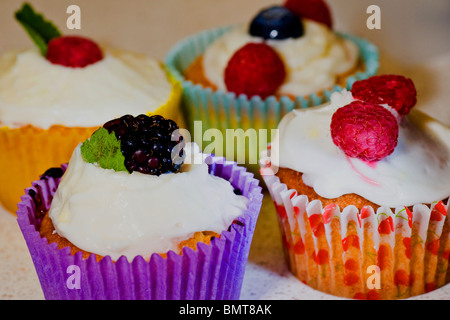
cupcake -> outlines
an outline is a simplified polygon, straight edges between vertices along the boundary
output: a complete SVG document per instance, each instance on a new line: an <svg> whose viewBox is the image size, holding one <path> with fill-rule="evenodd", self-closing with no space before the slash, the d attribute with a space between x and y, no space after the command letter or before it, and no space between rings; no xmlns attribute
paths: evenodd
<svg viewBox="0 0 450 320"><path fill-rule="evenodd" d="M412 80L396 75L382 75L355 82L351 92L346 90L332 94L330 102L307 110L295 110L286 115L280 123L278 136L272 143L266 155L261 158L261 172L276 207L287 262L293 274L300 280L315 289L338 296L356 299L403 299L434 290L449 282L450 224L447 214L450 191L450 129L439 122L412 108L416 102L416 91Z"/></svg>
<svg viewBox="0 0 450 320"><path fill-rule="evenodd" d="M179 133L177 123L158 115L133 117L128 115L108 122L96 131L90 138L76 147L68 165L50 169L29 187L18 206L17 219L31 254L46 299L238 299L253 233L262 200L262 194L257 180L243 168L217 157L202 154L194 143L186 143ZM65 270L80 270L78 279L70 272Z"/></svg>
<svg viewBox="0 0 450 320"><path fill-rule="evenodd" d="M0 204L10 211L15 212L21 195L26 187L49 167L57 166L68 161L76 145L90 136L95 129L108 120L129 113L136 116L142 113L157 113L174 119L182 124L179 102L181 95L181 85L170 76L160 62L147 56L127 51L101 46L89 39L77 36L65 36L51 23L35 12L26 3L16 14L17 19L37 44L36 48L7 52L0 57L0 166L5 169L0 177Z"/></svg>
<svg viewBox="0 0 450 320"><path fill-rule="evenodd" d="M189 125L193 126L195 121L202 121L203 132L214 127L225 133L227 129L275 129L282 116L294 108L304 108L320 104L328 100L331 92L349 87L355 80L365 78L376 73L378 66L378 52L376 47L365 40L349 35L336 32L332 29L331 15L326 4L322 1L290 0L281 5L276 5L262 10L252 19L246 23L205 31L183 40L172 48L166 58L166 64L173 75L182 82L184 91L183 100L189 119ZM259 154L257 143L248 143L249 154ZM263 150L272 136L270 131L266 140L258 142ZM225 154L224 150L216 150L217 154ZM246 147L237 152L247 152ZM256 160L249 164L259 165Z"/></svg>

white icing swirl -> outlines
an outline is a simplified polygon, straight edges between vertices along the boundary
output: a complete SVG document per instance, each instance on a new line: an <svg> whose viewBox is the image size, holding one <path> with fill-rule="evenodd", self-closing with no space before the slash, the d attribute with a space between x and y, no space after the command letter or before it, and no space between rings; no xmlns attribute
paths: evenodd
<svg viewBox="0 0 450 320"><path fill-rule="evenodd" d="M274 48L280 56L285 65L287 75L285 81L278 90L276 94L285 95L307 95L331 88L336 84L336 77L352 70L357 65L359 53L357 46L352 42L338 36L323 25L307 19L303 19L304 27L304 33L299 39L269 40L265 42ZM247 32L248 26L242 25L231 30L214 41L206 50L203 57L203 65L206 78L219 89L226 90L224 79L224 71L229 61L236 51L246 44L253 42L259 43L264 42L262 38L252 36Z"/></svg>
<svg viewBox="0 0 450 320"><path fill-rule="evenodd" d="M330 103L305 110L295 110L286 115L280 123L278 136L274 139L272 147L272 165L303 172L303 181L324 198L335 198L345 194L355 193L381 206L395 207L413 205L419 203L427 204L447 198L450 194L450 129L417 110L413 109L409 115L401 120L399 127L399 137L397 146L392 154L378 162L370 163L354 158L349 158L333 143L330 132L331 117L336 110L354 100L350 92L344 91L340 93L333 93Z"/></svg>
<svg viewBox="0 0 450 320"><path fill-rule="evenodd" d="M71 127L93 127L98 126L113 118L128 114L136 115L153 111L168 101L172 90L172 86L159 62L147 56L125 51L104 49L104 59L84 68L70 68L50 63L36 50L31 49L19 52L9 52L0 57L0 126L6 126L14 128L29 124L41 128L46 129L53 125L63 125Z"/></svg>
<svg viewBox="0 0 450 320"><path fill-rule="evenodd" d="M137 255L147 258L153 253L162 253L172 250L178 252L178 243L189 238L197 231L213 231L219 234L230 226L234 219L243 214L248 202L247 198L235 195L231 184L223 179L209 174L207 165L202 159L202 155L195 144L186 144L186 159L194 156L193 164L183 164L183 172L155 176L138 173L117 172L113 170L103 169L93 164L86 163L82 158L79 145L75 150L55 195L49 213L57 233L81 249L104 256L109 254L114 261L123 255L130 260Z"/></svg>

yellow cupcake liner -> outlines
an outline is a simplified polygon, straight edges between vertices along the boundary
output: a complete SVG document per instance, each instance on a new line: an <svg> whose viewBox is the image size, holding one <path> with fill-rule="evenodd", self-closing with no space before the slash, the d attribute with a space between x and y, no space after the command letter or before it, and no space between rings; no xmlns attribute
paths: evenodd
<svg viewBox="0 0 450 320"><path fill-rule="evenodd" d="M60 125L55 125L47 129L42 129L29 125L12 129L6 126L0 128L0 168L2 172L0 176L0 205L12 213L17 212L17 205L24 190L31 182L38 179L48 169L69 161L75 147L81 142L85 141L98 127L67 127ZM173 89L166 103L149 114L158 114L176 121L182 129L186 125L179 107L182 90L181 84L168 73L168 78L172 84Z"/></svg>

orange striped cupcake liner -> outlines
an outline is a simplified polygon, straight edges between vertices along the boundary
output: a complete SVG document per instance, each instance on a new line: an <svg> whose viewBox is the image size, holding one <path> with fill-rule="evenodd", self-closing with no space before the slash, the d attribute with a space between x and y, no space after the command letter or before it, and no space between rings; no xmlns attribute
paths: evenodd
<svg viewBox="0 0 450 320"><path fill-rule="evenodd" d="M450 254L450 221L447 217L448 205L443 201L437 201L430 205L418 204L411 208L405 207L396 208L394 213L390 208L381 207L375 212L372 207L368 206L359 211L355 206L348 206L342 209L334 204L323 206L321 200L311 200L283 184L268 166L263 164L261 170L261 174L276 208L286 260L291 272L301 281L314 289L337 296L353 299L384 300L403 299L432 291L450 282L449 258Z"/></svg>

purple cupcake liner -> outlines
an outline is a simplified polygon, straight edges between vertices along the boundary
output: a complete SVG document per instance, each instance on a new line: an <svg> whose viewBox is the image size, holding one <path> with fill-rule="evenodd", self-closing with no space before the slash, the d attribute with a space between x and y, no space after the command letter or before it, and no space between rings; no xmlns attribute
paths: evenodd
<svg viewBox="0 0 450 320"><path fill-rule="evenodd" d="M251 243L263 196L259 182L253 175L235 163L226 161L222 158L212 156L208 160L210 173L230 181L234 188L238 188L249 201L247 209L233 224L218 237L212 239L210 245L199 243L196 250L184 247L181 255L169 250L166 259L154 253L147 262L142 256L137 256L130 263L124 255L114 263L108 255L97 262L94 253L84 260L81 251L72 256L68 247L59 250L56 243L49 244L46 238L40 237L39 228L42 214L48 210L61 178L44 176L40 180L32 182L32 187L27 188L18 205L17 220L31 255L44 295L47 300L210 300L239 300L246 265ZM65 171L67 164L60 167ZM79 279L79 284L73 279Z"/></svg>

